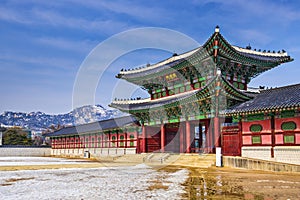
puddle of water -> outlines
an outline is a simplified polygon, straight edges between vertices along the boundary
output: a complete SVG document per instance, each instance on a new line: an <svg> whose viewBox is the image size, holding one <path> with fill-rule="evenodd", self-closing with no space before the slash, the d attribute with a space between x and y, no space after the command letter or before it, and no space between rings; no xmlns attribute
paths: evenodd
<svg viewBox="0 0 300 200"><path fill-rule="evenodd" d="M256 194L252 194L245 190L242 186L238 184L238 180L236 183L229 182L224 179L222 175L212 174L204 170L194 169L190 169L190 176L184 185L187 193L183 198L192 199L223 199L227 200L244 199L253 199L257 200L264 199L263 195Z"/></svg>

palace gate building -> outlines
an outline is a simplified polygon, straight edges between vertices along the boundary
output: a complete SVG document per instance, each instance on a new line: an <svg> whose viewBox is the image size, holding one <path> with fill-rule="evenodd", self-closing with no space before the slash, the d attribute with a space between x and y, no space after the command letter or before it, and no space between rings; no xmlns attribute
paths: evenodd
<svg viewBox="0 0 300 200"><path fill-rule="evenodd" d="M255 155L264 159L270 159L281 156L292 149L299 153L295 153L300 156L300 118L300 84L280 88L268 89L261 88L257 89L248 88L248 83L255 77L283 63L294 60L283 50L277 52L253 49L249 46L243 48L232 45L224 38L217 25L214 32L202 46L188 52L178 55L174 53L171 57L158 63L134 69L122 69L116 77L140 86L148 92L149 98L144 99L136 98L125 100L115 99L109 106L130 114L135 119L131 122L135 125L127 129L121 126L110 128L93 133L95 138L100 137L102 141L105 136L111 148L112 137L115 133L115 142L119 142L129 138L130 132L135 133L131 138L135 140L134 147L137 153L150 152L164 152L191 153L195 152L214 153L216 147L222 147L223 155L239 155L251 157ZM49 134L52 138L58 140L62 135L58 134L54 135Z"/></svg>

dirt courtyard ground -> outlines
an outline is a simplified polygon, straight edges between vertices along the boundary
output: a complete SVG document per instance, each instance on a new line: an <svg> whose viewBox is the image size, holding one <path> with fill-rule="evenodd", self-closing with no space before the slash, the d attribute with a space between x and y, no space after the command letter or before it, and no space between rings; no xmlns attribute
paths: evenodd
<svg viewBox="0 0 300 200"><path fill-rule="evenodd" d="M208 169L190 168L189 167L190 173L188 180L184 183L186 192L185 198L190 199L239 199L272 200L287 200L300 199L300 173L286 173L258 171L242 169L222 168L213 167Z"/></svg>
<svg viewBox="0 0 300 200"><path fill-rule="evenodd" d="M20 189L22 185L17 186L23 182L23 181L34 185L44 183L36 181L40 179L46 180L45 177L41 178L38 174L47 169L50 170L61 169L65 170L75 168L77 173L90 173L90 169L94 174L100 172L102 168L111 167L115 170L124 172L125 168L128 172L120 174L114 178L114 173L107 174L104 178L101 176L95 177L94 182L98 184L91 188L96 188L105 181L119 178L125 180L141 178L148 183L146 188L139 188L142 184L137 182L135 190L139 192L138 197L144 199L167 199L171 196L162 196L168 193L168 195L175 195L177 190L181 186L183 190L176 199L222 199L229 200L233 199L276 200L289 200L300 199L300 173L270 172L228 168L224 167L198 168L179 166L150 167L146 165L139 165L126 163L102 162L83 160L65 159L37 158L28 160L24 159L23 163L18 158L8 161L0 161L0 173L4 176L0 186L0 193L7 189L8 200L10 189ZM51 180L51 175L47 180L47 186L50 181L53 188L57 183ZM68 186L68 182L64 176L60 181ZM181 169L189 169L184 176L177 173L186 173ZM99 194L95 192L92 199L97 199ZM81 194L85 197L89 197L83 190ZM137 194L127 194L131 197L136 197ZM129 182L123 185L125 190ZM75 193L72 197L79 197ZM70 175L71 180L76 179ZM27 172L31 175L24 176ZM176 175L176 180L171 178ZM75 188L70 187L70 192ZM118 182L119 186L123 182ZM104 173L111 172L109 170ZM59 184L56 188L60 188ZM18 199L15 195L14 199ZM179 187L176 189L172 187ZM156 194L155 196L149 197Z"/></svg>

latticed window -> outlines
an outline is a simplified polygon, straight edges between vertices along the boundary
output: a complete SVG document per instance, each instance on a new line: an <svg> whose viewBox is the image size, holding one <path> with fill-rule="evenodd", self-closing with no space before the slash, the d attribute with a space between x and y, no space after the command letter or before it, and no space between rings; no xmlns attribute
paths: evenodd
<svg viewBox="0 0 300 200"><path fill-rule="evenodd" d="M252 136L252 144L260 144L261 142L261 137L259 136Z"/></svg>
<svg viewBox="0 0 300 200"><path fill-rule="evenodd" d="M194 84L194 88L196 89L200 88L200 83L199 82Z"/></svg>
<svg viewBox="0 0 300 200"><path fill-rule="evenodd" d="M105 138L105 147L108 147L108 136L106 134L104 140Z"/></svg>
<svg viewBox="0 0 300 200"><path fill-rule="evenodd" d="M235 82L233 84L235 88L238 88L238 84L239 83Z"/></svg>
<svg viewBox="0 0 300 200"><path fill-rule="evenodd" d="M254 124L250 126L250 131L253 132L261 132L262 130L262 126L258 124Z"/></svg>
<svg viewBox="0 0 300 200"><path fill-rule="evenodd" d="M123 147L124 145L124 136L122 134L120 137L121 143L120 141L120 146Z"/></svg>
<svg viewBox="0 0 300 200"><path fill-rule="evenodd" d="M98 147L101 147L101 141L102 143L101 137L98 137Z"/></svg>
<svg viewBox="0 0 300 200"><path fill-rule="evenodd" d="M186 91L189 91L191 88L191 86L189 85L186 86Z"/></svg>
<svg viewBox="0 0 300 200"><path fill-rule="evenodd" d="M95 142L94 138L92 138L92 142L91 146L93 149L94 145L94 141Z"/></svg>
<svg viewBox="0 0 300 200"><path fill-rule="evenodd" d="M285 136L284 137L284 143L294 143L295 142L295 138L294 135L287 135Z"/></svg>
<svg viewBox="0 0 300 200"><path fill-rule="evenodd" d="M89 139L87 137L85 141L85 146L88 147L89 147Z"/></svg>
<svg viewBox="0 0 300 200"><path fill-rule="evenodd" d="M185 91L185 87L180 87L180 93L183 93Z"/></svg>
<svg viewBox="0 0 300 200"><path fill-rule="evenodd" d="M285 131L291 130L295 130L296 129L296 125L295 122L289 121L291 122L286 122L282 123L281 128L283 130L287 130Z"/></svg>
<svg viewBox="0 0 300 200"><path fill-rule="evenodd" d="M112 142L113 140L112 145L114 148L115 146L115 144L116 136L112 136Z"/></svg>
<svg viewBox="0 0 300 200"><path fill-rule="evenodd" d="M239 84L239 89L243 89L242 90L244 89L244 84L240 83Z"/></svg>
<svg viewBox="0 0 300 200"><path fill-rule="evenodd" d="M134 145L134 140L133 142L134 138L134 135L132 133L130 136L130 147L133 147Z"/></svg>
<svg viewBox="0 0 300 200"><path fill-rule="evenodd" d="M204 80L202 83L201 81L201 87L204 87L206 83Z"/></svg>

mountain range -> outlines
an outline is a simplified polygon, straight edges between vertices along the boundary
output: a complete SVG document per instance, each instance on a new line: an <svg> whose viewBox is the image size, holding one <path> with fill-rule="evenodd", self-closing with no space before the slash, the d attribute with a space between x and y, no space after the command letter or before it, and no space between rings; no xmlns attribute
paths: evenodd
<svg viewBox="0 0 300 200"><path fill-rule="evenodd" d="M32 112L28 113L20 112L6 111L0 115L0 124L3 126L18 126L36 131L42 131L47 129L52 126L69 126L81 124L89 123L97 121L104 120L125 115L125 114L117 110L109 110L100 105L95 105L93 106L89 105L87 106L83 106L75 109L68 113L64 114L60 114L54 115L48 114L41 112Z"/></svg>

